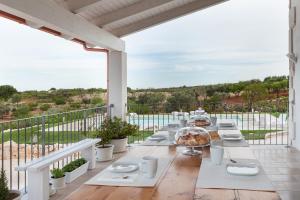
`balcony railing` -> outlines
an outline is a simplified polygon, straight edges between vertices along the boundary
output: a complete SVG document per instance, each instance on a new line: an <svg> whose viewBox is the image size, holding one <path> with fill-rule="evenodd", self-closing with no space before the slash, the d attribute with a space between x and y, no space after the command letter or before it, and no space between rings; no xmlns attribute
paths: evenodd
<svg viewBox="0 0 300 200"><path fill-rule="evenodd" d="M97 108L87 109L41 116L0 123L0 138L1 144L0 148L1 168L5 169L7 173L9 181L9 185L11 189L26 189L26 184L27 174L22 172L17 172L13 169L19 165L35 159L69 145L90 136L101 127L100 126L107 115L107 107L99 107ZM247 112L243 111L239 112L233 111L216 111L208 114L219 119L231 119L235 121L238 127L242 132L249 144L255 144L288 145L288 124L287 113L283 112ZM192 114L183 112L176 115L157 108L160 106L138 105L128 107L129 111L127 118L128 123L139 125L139 131L137 136L128 138L130 143L137 143L142 141L155 132L169 123L183 118L189 119ZM77 154L61 162L54 163L52 167L61 167L80 156ZM136 111L135 115L132 111Z"/></svg>

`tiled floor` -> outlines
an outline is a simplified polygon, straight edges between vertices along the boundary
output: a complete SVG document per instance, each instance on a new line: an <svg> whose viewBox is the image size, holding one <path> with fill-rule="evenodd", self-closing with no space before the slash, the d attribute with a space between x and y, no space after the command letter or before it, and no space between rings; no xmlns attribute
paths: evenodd
<svg viewBox="0 0 300 200"><path fill-rule="evenodd" d="M293 148L288 148L284 146L276 146L254 145L250 147L254 151L255 156L261 163L264 169L271 180L275 188L279 193L283 200L300 200L300 152Z"/></svg>
<svg viewBox="0 0 300 200"><path fill-rule="evenodd" d="M293 148L288 148L284 146L276 145L252 145L251 148L255 156L261 163L272 182L275 188L279 193L282 199L283 200L300 200L300 151ZM87 174L81 177L70 184L63 190L57 192L57 194L50 198L50 200L59 200L63 199L76 189L86 181L111 163L110 161L105 163L98 163L96 169L88 172ZM122 155L123 154L117 154L116 159Z"/></svg>

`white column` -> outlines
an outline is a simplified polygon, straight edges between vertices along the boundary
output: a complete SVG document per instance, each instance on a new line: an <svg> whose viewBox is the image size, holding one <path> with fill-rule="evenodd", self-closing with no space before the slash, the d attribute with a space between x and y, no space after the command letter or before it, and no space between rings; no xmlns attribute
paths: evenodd
<svg viewBox="0 0 300 200"><path fill-rule="evenodd" d="M127 105L127 55L125 52L115 51L110 51L109 53L108 66L108 105L114 105L111 109L111 116L113 117L115 116L120 117L125 120L126 119Z"/></svg>
<svg viewBox="0 0 300 200"><path fill-rule="evenodd" d="M28 172L28 200L48 200L49 198L49 166L46 167L39 171L32 171L29 167Z"/></svg>
<svg viewBox="0 0 300 200"><path fill-rule="evenodd" d="M290 102L289 111L289 133L290 141L296 148L300 149L300 63L299 59L300 55L300 0L291 0L290 9L290 37L289 47L290 63L290 87L289 104Z"/></svg>
<svg viewBox="0 0 300 200"><path fill-rule="evenodd" d="M96 154L95 145L92 145L92 146L86 149L82 150L81 155L84 158L88 161L89 161L89 165L88 169L94 169L96 166Z"/></svg>

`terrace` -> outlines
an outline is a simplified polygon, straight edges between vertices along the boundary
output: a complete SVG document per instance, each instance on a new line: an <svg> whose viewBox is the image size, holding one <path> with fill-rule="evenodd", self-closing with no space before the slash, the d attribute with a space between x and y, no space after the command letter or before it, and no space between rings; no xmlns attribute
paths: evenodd
<svg viewBox="0 0 300 200"><path fill-rule="evenodd" d="M176 147L172 145L142 145L151 134L158 134L171 124L182 119L189 119L193 115L188 108L180 113L170 113L165 111L131 114L127 111L132 109L127 104L127 65L125 49L125 43L120 37L139 31L199 10L205 9L227 1L221 0L142 0L138 1L96 0L81 1L77 0L28 0L24 1L10 0L0 0L0 16L16 21L20 23L78 43L83 46L85 50L107 54L108 72L107 76L108 90L107 106L96 108L36 117L1 123L1 168L6 170L8 177L10 189L19 189L25 194L33 188L28 187L28 181L31 177L29 172L15 171L15 167L35 161L57 151L69 148L95 133L106 118L117 116L131 124L139 125L138 135L127 138L130 144L126 153L117 153L112 161L104 162L97 162L93 169L50 197L50 199L196 199L250 199L254 196L258 199L300 199L300 169L299 165L300 159L299 149L300 141L296 127L299 122L298 94L300 75L296 69L298 65L297 56L299 49L298 43L300 26L299 13L295 11L300 5L296 0L290 0L290 47L288 57L290 61L290 87L288 113L278 109L279 116L267 111L254 112L213 111L207 114L220 120L228 119L234 122L250 147L226 147L225 158L258 160L271 182L272 190L247 189L230 187L198 187L201 173L200 168L205 159L210 157L209 147L203 148L202 156L188 156L181 154L185 147ZM85 185L84 183L104 170L119 158L135 157L140 158L146 155L150 155L170 159L170 162L162 172L162 176L153 186L141 187L137 186L117 187L113 185ZM64 166L71 161L81 157L84 153L77 152L52 163L50 169ZM36 193L48 194L48 187L46 191ZM44 196L38 196L38 199L48 199ZM24 198L33 198L24 194ZM242 152L234 157L237 151Z"/></svg>

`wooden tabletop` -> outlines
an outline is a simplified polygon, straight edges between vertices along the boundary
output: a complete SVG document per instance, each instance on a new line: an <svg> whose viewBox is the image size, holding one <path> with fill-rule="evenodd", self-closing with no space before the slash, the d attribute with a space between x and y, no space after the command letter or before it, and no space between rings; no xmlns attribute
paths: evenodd
<svg viewBox="0 0 300 200"><path fill-rule="evenodd" d="M98 186L83 185L66 198L68 200L151 200L194 200L239 200L260 200L258 199L267 200L278 200L280 199L279 195L275 192L248 191L244 190L205 189L196 189L195 187L201 163L201 156L188 156L181 154L182 148L162 146L136 146L131 148L123 155L141 156L150 155L158 157L168 157L172 159L167 171L159 180L155 187L151 188L131 187ZM203 157L209 157L209 150L205 149L203 153Z"/></svg>

